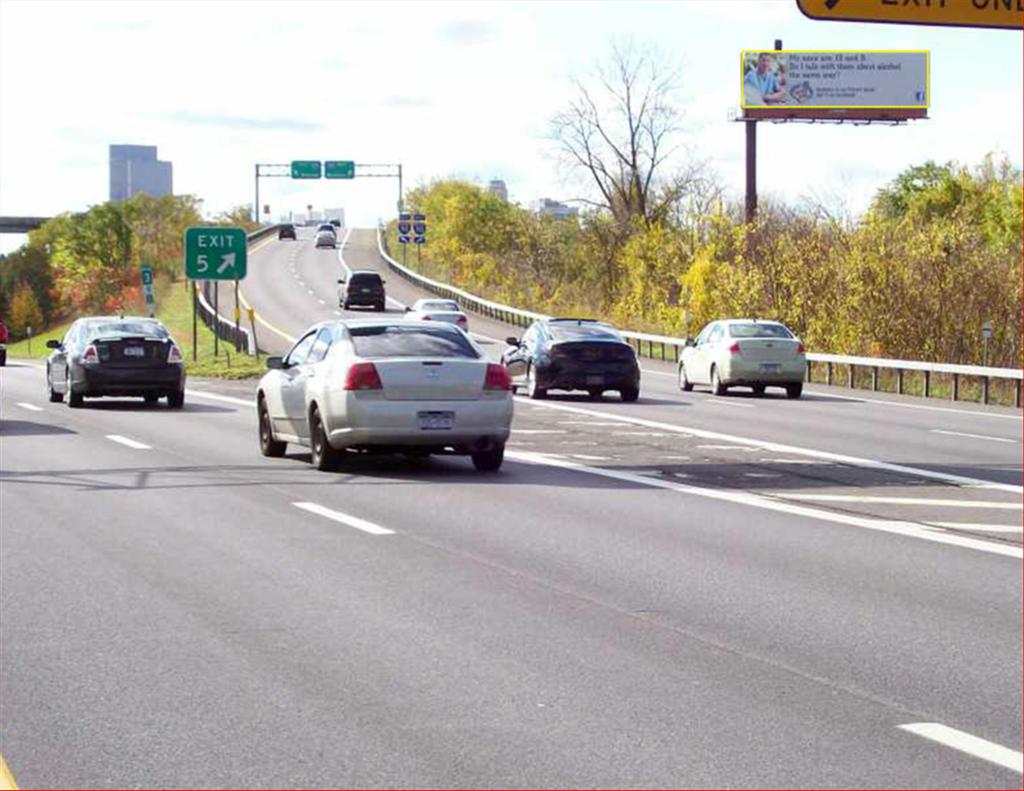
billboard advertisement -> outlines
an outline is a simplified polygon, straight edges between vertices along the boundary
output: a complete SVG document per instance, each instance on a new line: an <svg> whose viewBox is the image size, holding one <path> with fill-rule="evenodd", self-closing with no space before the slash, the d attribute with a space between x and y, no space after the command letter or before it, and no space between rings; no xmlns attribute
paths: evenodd
<svg viewBox="0 0 1024 791"><path fill-rule="evenodd" d="M926 117L929 104L929 51L826 51L792 50L770 51L744 50L741 54L741 104L746 118L863 118L894 119Z"/></svg>

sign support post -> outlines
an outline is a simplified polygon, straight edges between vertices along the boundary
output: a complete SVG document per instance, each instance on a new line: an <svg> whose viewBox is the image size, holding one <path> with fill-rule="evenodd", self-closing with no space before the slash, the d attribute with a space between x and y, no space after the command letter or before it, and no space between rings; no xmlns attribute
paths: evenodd
<svg viewBox="0 0 1024 791"><path fill-rule="evenodd" d="M235 330L235 344L236 352L241 352L240 329L240 315L239 292L239 282L236 278L234 282L234 300L235 304L234 308Z"/></svg>
<svg viewBox="0 0 1024 791"><path fill-rule="evenodd" d="M214 355L216 358L219 354L219 296L219 281L214 281L214 314L213 318L214 342Z"/></svg>

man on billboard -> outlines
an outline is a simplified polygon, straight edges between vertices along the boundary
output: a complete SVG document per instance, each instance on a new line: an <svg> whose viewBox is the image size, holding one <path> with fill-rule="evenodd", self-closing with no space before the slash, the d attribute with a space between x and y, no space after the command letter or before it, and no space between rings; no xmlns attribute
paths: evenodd
<svg viewBox="0 0 1024 791"><path fill-rule="evenodd" d="M776 104L783 103L787 100L785 71L783 65L779 65L776 74L774 59L771 53L763 52L758 55L756 62L748 70L744 79L745 104Z"/></svg>

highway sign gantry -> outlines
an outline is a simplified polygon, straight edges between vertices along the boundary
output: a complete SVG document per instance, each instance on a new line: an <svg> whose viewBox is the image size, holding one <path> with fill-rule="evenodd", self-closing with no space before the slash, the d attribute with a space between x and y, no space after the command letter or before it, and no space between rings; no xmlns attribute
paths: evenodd
<svg viewBox="0 0 1024 791"><path fill-rule="evenodd" d="M296 179L321 179L321 162L318 160L296 160L291 162L291 178Z"/></svg>
<svg viewBox="0 0 1024 791"><path fill-rule="evenodd" d="M815 20L864 22L1013 29L1020 31L1024 26L1024 0L796 0L799 9L808 17Z"/></svg>
<svg viewBox="0 0 1024 791"><path fill-rule="evenodd" d="M185 233L185 270L187 278L197 280L239 280L245 277L247 269L247 237L244 229L235 227L189 227Z"/></svg>

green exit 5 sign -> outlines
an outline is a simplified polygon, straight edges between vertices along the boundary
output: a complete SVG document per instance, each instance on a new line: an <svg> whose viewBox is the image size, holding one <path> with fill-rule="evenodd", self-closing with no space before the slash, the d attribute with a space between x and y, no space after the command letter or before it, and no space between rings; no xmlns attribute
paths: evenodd
<svg viewBox="0 0 1024 791"><path fill-rule="evenodd" d="M184 255L186 276L190 279L199 280L239 280L245 278L247 267L247 237L244 229L235 227L189 227L185 233Z"/></svg>
<svg viewBox="0 0 1024 791"><path fill-rule="evenodd" d="M317 160L297 160L291 162L291 177L294 179L317 179L321 178L321 162Z"/></svg>
<svg viewBox="0 0 1024 791"><path fill-rule="evenodd" d="M355 176L355 161L326 161L324 164L324 174L326 178L347 179L353 179Z"/></svg>

